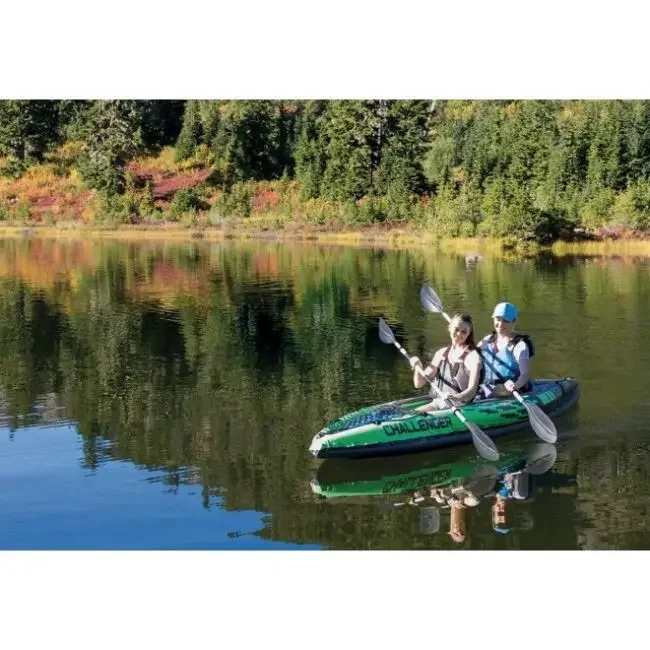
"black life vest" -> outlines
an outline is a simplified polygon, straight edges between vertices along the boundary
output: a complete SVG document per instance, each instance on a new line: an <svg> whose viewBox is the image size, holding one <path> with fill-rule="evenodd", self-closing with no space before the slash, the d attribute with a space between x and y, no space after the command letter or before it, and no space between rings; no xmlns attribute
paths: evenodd
<svg viewBox="0 0 650 650"><path fill-rule="evenodd" d="M466 357L471 350L465 349L456 362L452 365L449 361L449 353L452 347L447 345L443 354L434 382L441 391L448 394L456 394L463 391L463 389L457 380L457 377Z"/></svg>

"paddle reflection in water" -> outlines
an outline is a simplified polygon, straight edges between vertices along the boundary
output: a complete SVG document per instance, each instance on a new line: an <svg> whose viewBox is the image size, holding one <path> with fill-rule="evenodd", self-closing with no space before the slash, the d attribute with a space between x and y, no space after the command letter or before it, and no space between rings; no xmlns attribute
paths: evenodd
<svg viewBox="0 0 650 650"><path fill-rule="evenodd" d="M509 500L526 500L532 496L532 477L547 473L552 469L557 457L556 446L546 443L538 443L532 446L515 447L502 454L500 461L487 461L465 456L445 461L439 452L392 459L372 459L361 461L326 460L320 466L310 484L313 492L324 499L349 501L365 497L377 497L382 499L378 504L381 512L409 505L420 509L418 530L419 534L430 535L440 531L442 512L449 511L449 535L454 542L462 544L467 536L467 511L475 508L488 499L495 499L492 511L492 527L495 533L510 533L506 525L506 505Z"/></svg>

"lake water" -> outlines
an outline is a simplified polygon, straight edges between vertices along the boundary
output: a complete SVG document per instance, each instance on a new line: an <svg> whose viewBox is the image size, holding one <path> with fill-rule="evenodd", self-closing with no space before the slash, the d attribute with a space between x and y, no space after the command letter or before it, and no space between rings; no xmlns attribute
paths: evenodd
<svg viewBox="0 0 650 650"><path fill-rule="evenodd" d="M650 547L650 350L646 342L650 312L650 263L641 259L589 258L484 259L469 265L463 256L432 250L395 251L276 243L153 243L25 238L0 241L0 549L646 549ZM313 435L329 421L353 409L415 394L408 366L394 348L380 343L376 321L383 315L411 354L429 355L448 340L444 320L422 311L417 294L422 280L435 287L449 312L470 310L480 335L489 332L493 304L507 298L520 308L519 330L530 333L538 347L532 370L537 377L575 377L581 385L580 403L558 419L557 460L548 472L528 478L524 498L508 500L497 531L492 518L496 496L488 489L478 505L459 512L461 534L450 535L453 514L430 498L428 490L399 490L404 475L479 464L472 446L355 465L315 461L307 450ZM531 430L496 440L502 455L519 459L535 452L537 439ZM368 477L381 477L368 492L327 499L314 493L313 485L358 486Z"/></svg>

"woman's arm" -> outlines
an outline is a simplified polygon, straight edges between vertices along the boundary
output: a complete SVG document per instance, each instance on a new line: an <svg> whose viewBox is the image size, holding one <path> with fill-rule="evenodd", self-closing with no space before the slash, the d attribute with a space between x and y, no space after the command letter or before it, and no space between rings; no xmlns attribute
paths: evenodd
<svg viewBox="0 0 650 650"><path fill-rule="evenodd" d="M422 369L422 363L420 359L414 356L409 359L411 366L414 371L413 380L415 388L422 388L427 382L425 378L421 374L417 368ZM424 371L427 376L432 380L436 375L438 370L439 360L439 355L440 351L437 351L434 356L431 363Z"/></svg>

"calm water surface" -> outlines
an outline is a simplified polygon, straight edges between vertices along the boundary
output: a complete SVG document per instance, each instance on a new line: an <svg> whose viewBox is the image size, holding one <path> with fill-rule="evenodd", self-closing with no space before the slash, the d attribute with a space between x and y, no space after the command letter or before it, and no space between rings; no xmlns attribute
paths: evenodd
<svg viewBox="0 0 650 650"><path fill-rule="evenodd" d="M0 240L0 549L569 549L650 549L650 386L648 332L650 317L650 266L644 260L555 258L512 260L488 258L469 266L462 256L442 252L365 250L270 243L166 244L44 240ZM466 309L474 315L480 335L489 331L492 305L506 298L521 308L519 329L532 334L538 348L533 367L536 377L574 376L581 384L580 404L556 421L560 436L555 463L542 475L517 474L539 447L531 430L496 440L504 458L495 481L470 446L391 459L338 463L315 461L307 451L312 436L328 421L350 410L414 394L409 368L395 349L378 341L376 320L383 315L411 353L427 355L447 341L443 319L423 312L417 294L423 279L435 286L449 312ZM440 476L455 476L454 488L486 475L478 505L452 510L433 500L428 486ZM507 498L497 531L493 525L493 508L504 472L524 478L518 498ZM325 498L314 492L317 485L341 496Z"/></svg>

